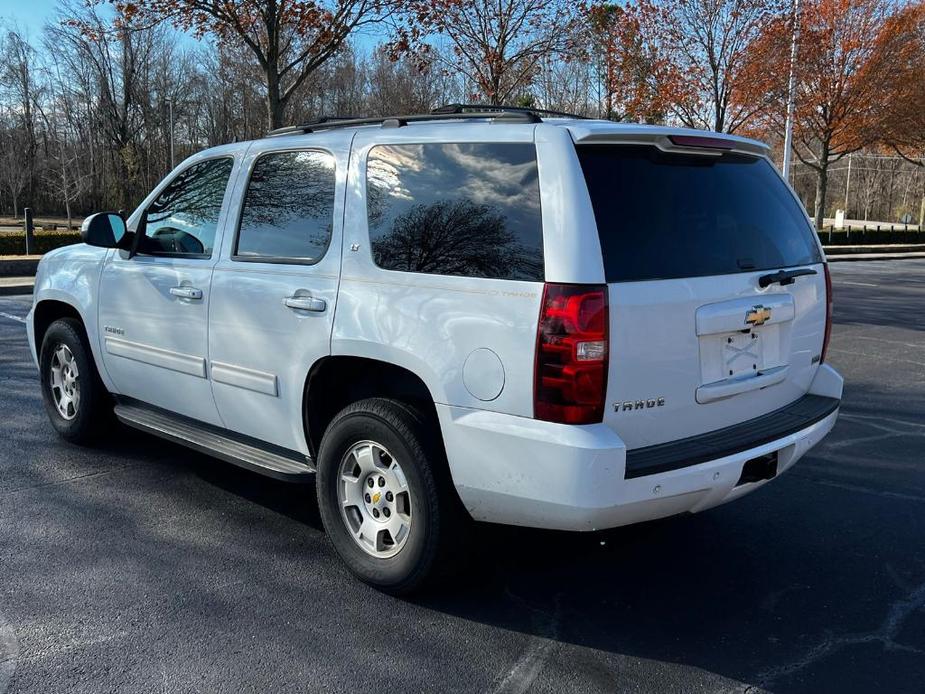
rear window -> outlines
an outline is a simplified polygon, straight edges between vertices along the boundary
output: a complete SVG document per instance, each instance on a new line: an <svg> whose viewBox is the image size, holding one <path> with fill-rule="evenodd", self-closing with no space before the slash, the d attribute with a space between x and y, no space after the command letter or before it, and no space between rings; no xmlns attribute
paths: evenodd
<svg viewBox="0 0 925 694"><path fill-rule="evenodd" d="M591 198L601 243L607 282L634 281L728 274L817 263L821 259L810 224L796 200L770 164L764 159L731 153L711 157L662 152L653 146L590 145L576 147Z"/></svg>
<svg viewBox="0 0 925 694"><path fill-rule="evenodd" d="M367 197L370 240L375 263L384 269L408 272L533 281L543 280L543 244L536 153L533 143L430 143L374 146L369 152L367 167Z"/></svg>

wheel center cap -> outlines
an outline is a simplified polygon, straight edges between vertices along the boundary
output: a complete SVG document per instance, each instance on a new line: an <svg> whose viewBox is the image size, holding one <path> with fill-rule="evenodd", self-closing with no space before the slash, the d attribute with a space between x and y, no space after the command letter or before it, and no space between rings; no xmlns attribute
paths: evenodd
<svg viewBox="0 0 925 694"><path fill-rule="evenodd" d="M382 496L381 492L376 491L372 496L372 503L374 504L378 504L382 497Z"/></svg>

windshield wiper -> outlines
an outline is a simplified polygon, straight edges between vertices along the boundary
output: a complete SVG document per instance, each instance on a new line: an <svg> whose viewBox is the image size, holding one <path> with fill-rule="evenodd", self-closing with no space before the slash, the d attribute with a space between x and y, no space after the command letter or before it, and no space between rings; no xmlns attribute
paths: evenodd
<svg viewBox="0 0 925 694"><path fill-rule="evenodd" d="M796 277L808 275L816 275L818 271L808 268L801 268L792 270L781 270L775 273L766 274L759 277L758 284L762 289L774 283L778 283L782 285L786 285L793 284Z"/></svg>

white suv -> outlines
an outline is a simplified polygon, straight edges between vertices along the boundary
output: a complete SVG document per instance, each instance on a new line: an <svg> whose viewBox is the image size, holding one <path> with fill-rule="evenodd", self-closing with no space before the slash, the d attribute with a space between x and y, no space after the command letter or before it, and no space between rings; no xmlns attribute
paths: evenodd
<svg viewBox="0 0 925 694"><path fill-rule="evenodd" d="M408 592L451 565L470 520L587 532L702 509L745 495L791 466L834 427L843 379L824 362L831 321L831 288L822 250L801 203L771 164L765 144L741 138L697 131L587 120L507 108L487 111L455 106L427 115L357 120L324 120L278 131L259 141L217 147L192 156L167 177L125 222L116 212L91 216L83 225L84 243L48 253L40 263L28 328L50 420L66 440L88 442L114 414L121 422L268 475L291 481L315 481L322 519L337 551L360 578L388 592Z"/></svg>

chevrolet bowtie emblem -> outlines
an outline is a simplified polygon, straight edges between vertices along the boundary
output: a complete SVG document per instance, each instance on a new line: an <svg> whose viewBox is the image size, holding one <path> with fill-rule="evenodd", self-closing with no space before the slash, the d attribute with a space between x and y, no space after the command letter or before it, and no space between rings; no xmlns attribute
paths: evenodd
<svg viewBox="0 0 925 694"><path fill-rule="evenodd" d="M771 318L771 309L761 305L757 305L747 311L745 318L745 324L753 326L761 326Z"/></svg>
<svg viewBox="0 0 925 694"><path fill-rule="evenodd" d="M372 501L374 504L378 503L381 497L381 496L380 492L376 492L372 497Z"/></svg>

